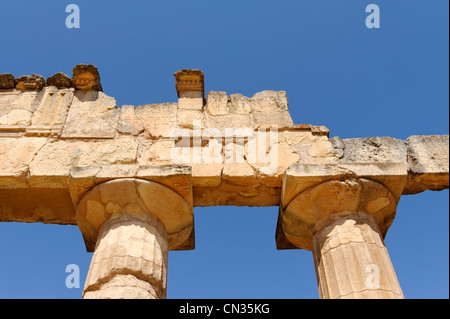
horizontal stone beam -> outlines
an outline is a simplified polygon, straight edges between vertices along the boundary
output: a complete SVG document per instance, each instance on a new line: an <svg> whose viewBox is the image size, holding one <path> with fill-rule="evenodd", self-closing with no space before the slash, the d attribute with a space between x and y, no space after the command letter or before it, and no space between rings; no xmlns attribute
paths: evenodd
<svg viewBox="0 0 450 319"><path fill-rule="evenodd" d="M413 136L404 141L388 137L348 138L329 137L329 130L324 126L294 124L289 113L286 91L261 91L248 98L240 94L228 95L224 92L209 92L204 100L190 91L180 97L177 103L165 103L118 107L114 98L96 90L82 90L74 87L62 88L50 85L40 90L19 90L12 88L0 88L0 221L14 221L76 224L73 197L70 187L70 174L98 170L90 178L92 183L116 178L150 176L149 170L167 167L188 166L191 171L191 202L193 206L276 206L280 204L282 183L287 168L293 165L333 165L343 167L350 164L382 167L394 163L406 166L407 178L401 194L413 194L428 190L448 189L449 156L449 135ZM3 76L5 83L10 81L10 76Z"/></svg>
<svg viewBox="0 0 450 319"><path fill-rule="evenodd" d="M408 179L402 194L414 194L428 190L437 191L449 188L449 135L432 135L430 136L410 136L405 142L407 149L407 161L409 165Z"/></svg>
<svg viewBox="0 0 450 319"><path fill-rule="evenodd" d="M394 162L401 163L405 163L408 169L408 178L402 193L405 194L415 194L428 190L437 191L449 188L449 135L430 135L428 136L412 136L405 140L396 139L388 137L353 138L341 140L338 138L331 139L333 145L342 149L340 163L390 163Z"/></svg>

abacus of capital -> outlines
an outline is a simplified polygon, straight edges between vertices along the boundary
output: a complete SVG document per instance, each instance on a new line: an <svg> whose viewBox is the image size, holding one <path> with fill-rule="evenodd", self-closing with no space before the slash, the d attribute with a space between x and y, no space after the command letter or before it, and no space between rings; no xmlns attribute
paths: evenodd
<svg viewBox="0 0 450 319"><path fill-rule="evenodd" d="M114 98L103 94L97 67L81 64L74 67L72 78L60 72L46 80L37 74L15 78L12 74L0 74L0 221L35 222L78 225L88 251L94 252L83 292L83 298L165 298L169 250L191 250L195 248L194 206L279 206L278 224L274 226L277 249L305 249L313 252L320 298L404 298L383 239L395 218L396 208L401 196L431 190L438 191L449 187L449 135L412 136L405 140L383 137L341 139L337 137L330 138L327 127L292 123L285 91L262 91L250 97L222 92L204 92L204 74L199 70L180 70L174 74L178 102L118 107Z"/></svg>

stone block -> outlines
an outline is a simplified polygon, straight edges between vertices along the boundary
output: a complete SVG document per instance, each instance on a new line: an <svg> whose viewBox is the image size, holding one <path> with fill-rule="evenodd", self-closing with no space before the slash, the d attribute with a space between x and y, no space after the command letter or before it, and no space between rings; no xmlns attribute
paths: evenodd
<svg viewBox="0 0 450 319"><path fill-rule="evenodd" d="M151 104L139 106L135 107L135 114L141 122L144 128L144 136L149 139L170 138L172 131L176 128L177 118L177 103L164 103L160 104Z"/></svg>
<svg viewBox="0 0 450 319"><path fill-rule="evenodd" d="M408 179L405 187L404 194L413 194L428 190L434 190L436 191L449 188L449 135L431 135L429 136L410 136L405 142L408 154L407 158L409 166Z"/></svg>
<svg viewBox="0 0 450 319"><path fill-rule="evenodd" d="M22 138L18 139L8 138L0 138L0 189L9 189L24 188L28 187L27 183L29 166L39 151L47 142L47 138Z"/></svg>
<svg viewBox="0 0 450 319"><path fill-rule="evenodd" d="M206 98L206 107L205 105L206 112L211 115L226 115L230 113L228 102L228 98L226 92L216 92L212 91L210 92L209 92Z"/></svg>
<svg viewBox="0 0 450 319"><path fill-rule="evenodd" d="M99 91L93 91L77 90L74 95L73 99L61 137L65 139L86 138L94 139L97 138L114 138L116 135L116 130L121 110L117 107L115 99Z"/></svg>

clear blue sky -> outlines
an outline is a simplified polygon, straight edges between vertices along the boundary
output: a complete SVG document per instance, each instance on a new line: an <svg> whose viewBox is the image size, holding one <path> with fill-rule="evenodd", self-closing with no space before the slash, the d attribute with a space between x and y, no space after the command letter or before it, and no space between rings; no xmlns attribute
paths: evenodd
<svg viewBox="0 0 450 319"><path fill-rule="evenodd" d="M0 1L0 73L12 73L16 76L35 73L48 77L60 71L70 75L75 64L88 63L98 66L105 93L116 98L118 105L177 102L173 73L181 68L198 68L205 72L205 91L223 91L251 96L261 90L286 90L294 124L326 125L330 130L330 137L338 136L342 138L377 136L388 136L404 140L411 135L449 134L449 0L388 1L384 0L221 1L67 1ZM195 208L196 250L169 252L168 298L319 298L311 251L298 250L276 251L274 238L278 208L230 207ZM0 298L80 298L92 254L86 252L81 234L76 226L10 223L0 223ZM403 196L398 206L397 216L386 237L387 248L406 298L449 298L449 191ZM65 285L67 264L78 264L81 271L81 289L68 289ZM366 29L366 4L378 4L381 11L381 28ZM66 5L77 3L81 11L80 29L66 29Z"/></svg>

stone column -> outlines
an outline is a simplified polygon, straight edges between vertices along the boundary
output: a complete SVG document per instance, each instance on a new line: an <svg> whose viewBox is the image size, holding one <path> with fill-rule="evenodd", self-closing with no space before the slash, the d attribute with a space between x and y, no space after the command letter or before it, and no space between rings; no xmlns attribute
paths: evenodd
<svg viewBox="0 0 450 319"><path fill-rule="evenodd" d="M83 196L77 207L77 221L84 238L88 251L95 247L89 271L84 288L83 297L89 299L105 298L118 299L158 299L166 297L168 254L169 250L178 248L189 239L192 231L192 211L184 199L170 188L154 182L130 178L125 178L108 181L97 185Z"/></svg>
<svg viewBox="0 0 450 319"><path fill-rule="evenodd" d="M353 213L349 212L343 212L333 214L325 218L313 236L313 254L316 271L320 297L326 299L392 299L403 298L402 292L378 226L373 216L364 212Z"/></svg>
<svg viewBox="0 0 450 319"><path fill-rule="evenodd" d="M149 216L141 216L124 212L124 214L112 217L101 226L97 243L85 284L83 297L87 299L115 299L119 298L130 299L161 299L166 297L166 291L168 256L168 238L166 229L156 218Z"/></svg>
<svg viewBox="0 0 450 319"><path fill-rule="evenodd" d="M385 165L380 171L373 166L363 165L345 168L308 166L303 167L284 180L283 193L286 205L281 205L277 229L277 248L282 249L299 248L311 250L313 254L320 297L326 299L352 298L357 299L385 299L404 298L384 242L384 238L395 217L396 208L405 180L405 171L401 166ZM363 172L363 168L368 178L358 177ZM285 182L292 178L290 185Z"/></svg>

